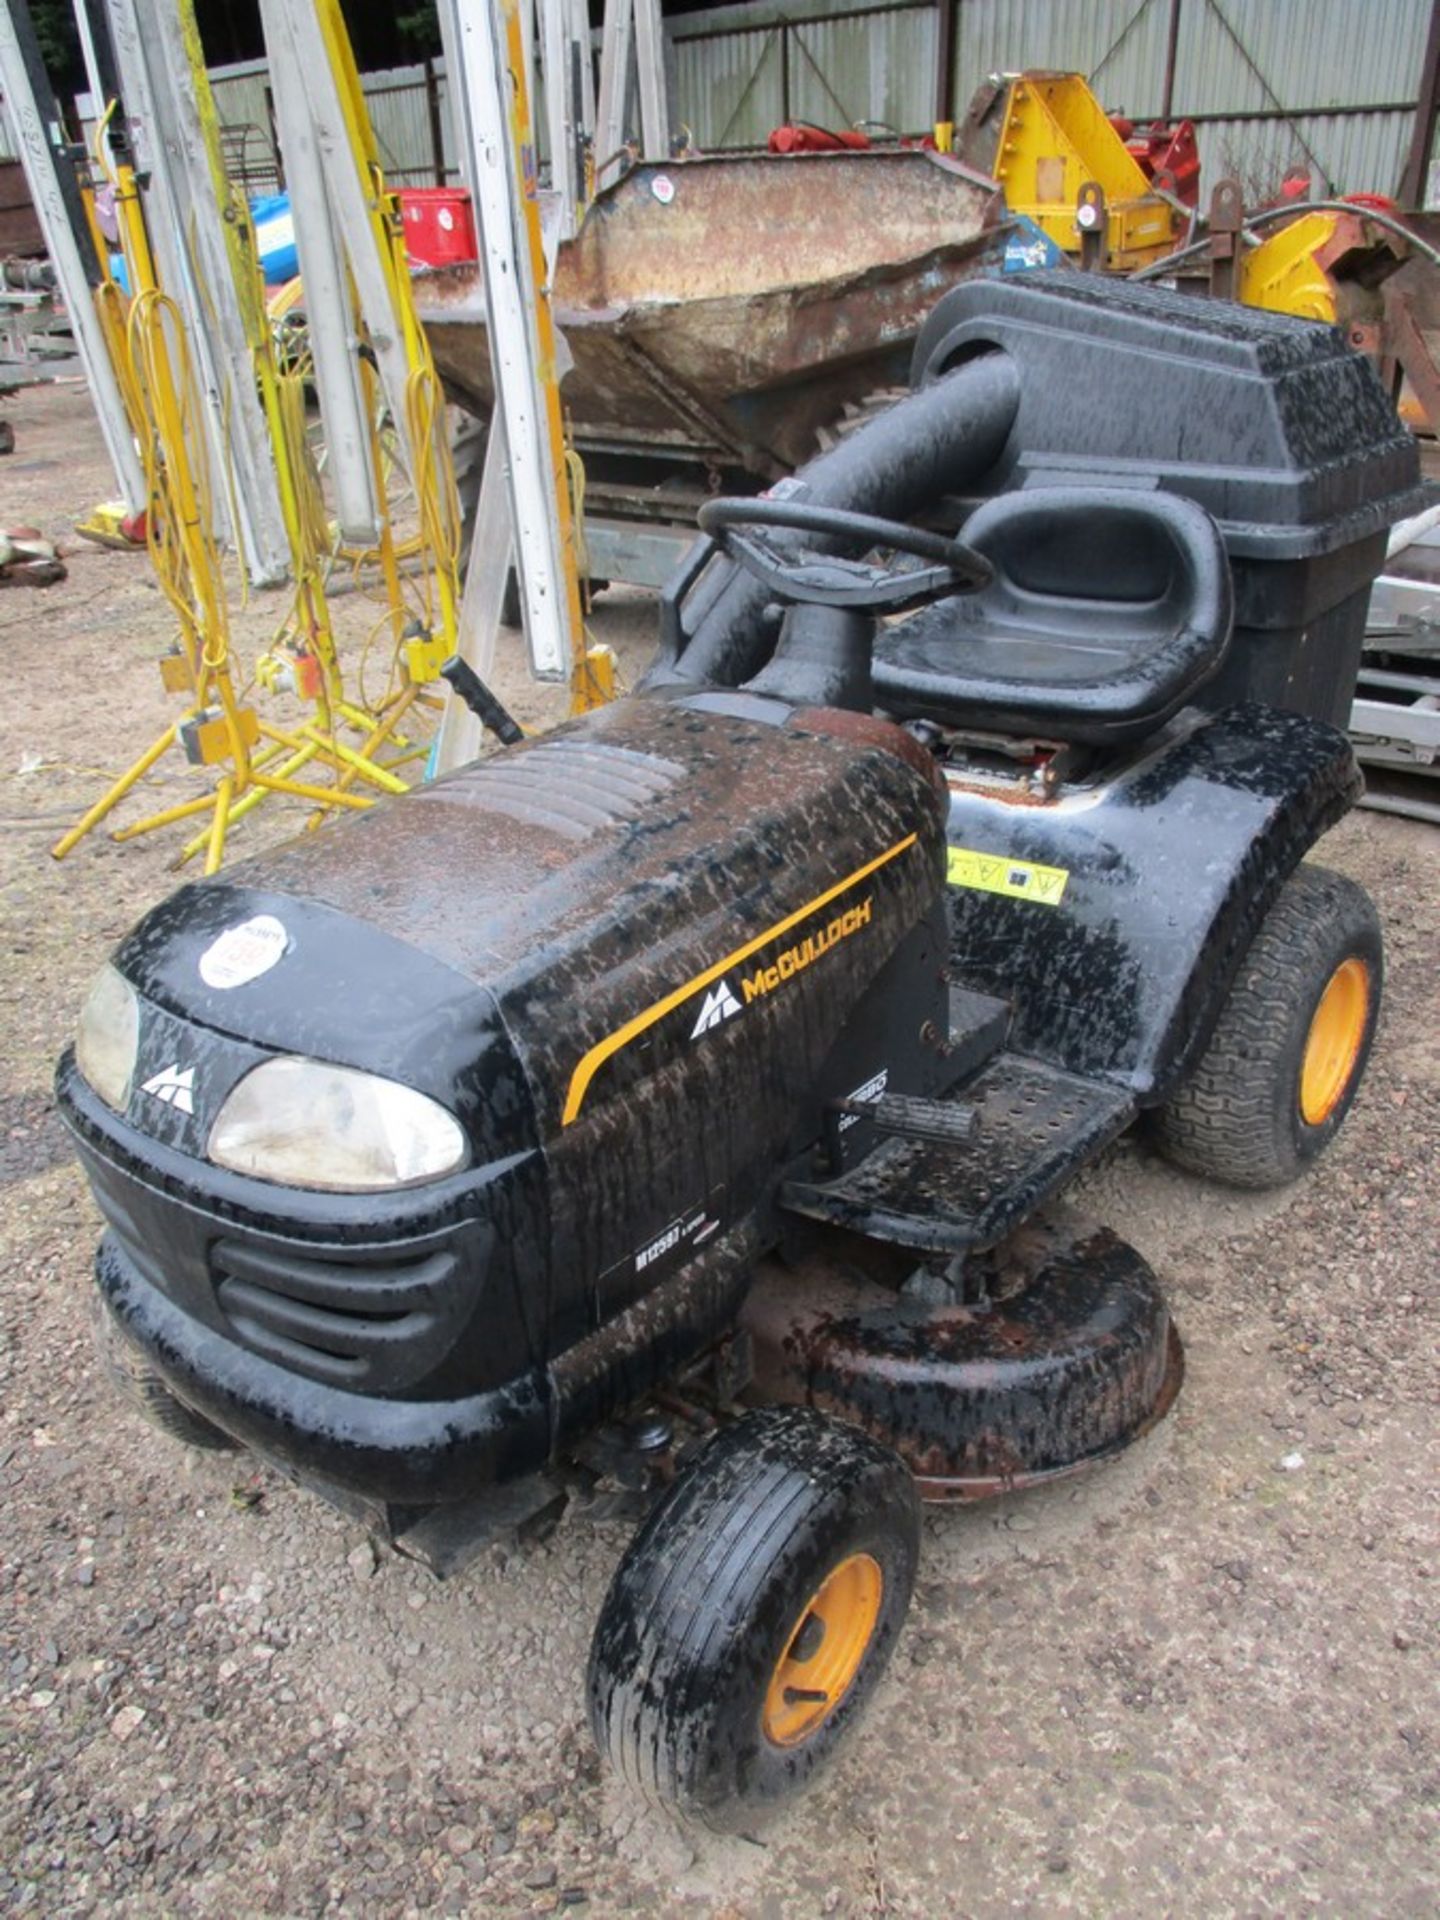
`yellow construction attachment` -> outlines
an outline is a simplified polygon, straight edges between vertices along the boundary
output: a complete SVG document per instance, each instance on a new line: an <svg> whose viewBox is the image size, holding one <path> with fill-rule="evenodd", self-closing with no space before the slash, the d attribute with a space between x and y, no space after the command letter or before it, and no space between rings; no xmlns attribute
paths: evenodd
<svg viewBox="0 0 1440 1920"><path fill-rule="evenodd" d="M1236 297L1246 305L1334 324L1337 319L1335 284L1327 268L1330 249L1342 216L1328 210L1303 214L1274 231L1263 243L1240 256Z"/></svg>
<svg viewBox="0 0 1440 1920"><path fill-rule="evenodd" d="M1082 188L1096 185L1103 195L1108 221L1107 267L1123 271L1148 264L1172 250L1179 230L1176 209L1154 192L1081 74L1030 72L1013 78L992 171L1003 187L1009 211L1031 218L1065 252L1079 255L1083 238L1075 216Z"/></svg>

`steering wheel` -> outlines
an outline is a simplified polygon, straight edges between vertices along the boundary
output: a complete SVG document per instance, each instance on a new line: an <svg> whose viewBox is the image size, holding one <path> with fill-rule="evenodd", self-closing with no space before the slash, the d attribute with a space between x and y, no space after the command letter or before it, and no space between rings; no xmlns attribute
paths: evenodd
<svg viewBox="0 0 1440 1920"><path fill-rule="evenodd" d="M909 611L940 599L980 590L993 579L993 567L980 553L942 535L865 514L764 496L756 498L724 498L707 501L699 510L698 523L722 551L787 602L880 614ZM933 564L916 569L881 566L812 551L785 552L763 536L766 529L816 533L872 548L879 545Z"/></svg>

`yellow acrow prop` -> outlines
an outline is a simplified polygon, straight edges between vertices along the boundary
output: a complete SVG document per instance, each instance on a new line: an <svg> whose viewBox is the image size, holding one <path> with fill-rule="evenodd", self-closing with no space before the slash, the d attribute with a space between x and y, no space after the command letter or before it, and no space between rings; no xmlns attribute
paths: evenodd
<svg viewBox="0 0 1440 1920"><path fill-rule="evenodd" d="M605 703L603 672L591 659L586 644L579 581L576 514L572 503L561 406L553 323L548 296L537 299L535 316L539 353L539 375L551 454L551 467L557 478L557 514L572 653L570 685L572 712L579 713ZM516 0L500 0L506 40L506 61L511 81L510 138L516 154L535 153L520 10ZM532 177L527 176L522 205L533 281L537 290L548 286L538 201Z"/></svg>
<svg viewBox="0 0 1440 1920"><path fill-rule="evenodd" d="M135 176L130 167L108 168L102 122L96 137L96 162L114 186L116 218L132 292L127 302L108 270L108 250L101 253L112 317L124 316L123 334L111 341L123 364L122 389L134 412L147 492L147 542L157 579L177 618L179 649L161 663L165 685L189 693L190 705L51 849L61 859L116 806L168 751L181 744L192 763L229 766L213 791L170 807L114 833L119 841L207 812L211 822L202 837L207 874L218 870L231 818L267 792L285 793L317 805L359 808L372 804L369 798L311 785L268 770L251 753L267 730L237 700L231 675L227 604L219 556L214 547L207 454L198 426L201 407L179 311L157 283ZM346 764L343 779L353 779L356 769Z"/></svg>

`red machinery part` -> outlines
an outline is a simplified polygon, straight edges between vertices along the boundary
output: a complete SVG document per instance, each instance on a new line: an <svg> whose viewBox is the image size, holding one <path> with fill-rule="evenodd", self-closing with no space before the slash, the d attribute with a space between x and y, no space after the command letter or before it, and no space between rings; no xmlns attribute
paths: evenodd
<svg viewBox="0 0 1440 1920"><path fill-rule="evenodd" d="M1193 122L1186 119L1172 125L1159 122L1141 125L1122 117L1111 116L1109 122L1149 181L1171 194L1188 207L1198 206L1200 162Z"/></svg>
<svg viewBox="0 0 1440 1920"><path fill-rule="evenodd" d="M407 256L412 266L442 267L477 261L478 249L469 193L465 188L401 188L399 195Z"/></svg>
<svg viewBox="0 0 1440 1920"><path fill-rule="evenodd" d="M767 142L770 152L780 154L851 150L867 150L872 143L863 132L849 130L833 131L805 123L792 123L773 129Z"/></svg>

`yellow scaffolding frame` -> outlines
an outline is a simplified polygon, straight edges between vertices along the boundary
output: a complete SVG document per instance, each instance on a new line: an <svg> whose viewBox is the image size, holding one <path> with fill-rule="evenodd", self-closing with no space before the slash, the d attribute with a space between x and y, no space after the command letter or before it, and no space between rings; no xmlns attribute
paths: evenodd
<svg viewBox="0 0 1440 1920"><path fill-rule="evenodd" d="M367 807L370 799L296 780L303 759L288 770L275 770L272 761L288 748L292 760L304 742L265 726L237 698L230 666L228 615L211 527L210 480L203 440L197 431L200 403L179 310L157 282L134 170L103 161L103 120L95 147L114 189L122 251L132 288L124 336L125 392L138 414L140 448L147 489L147 543L159 582L179 621L181 671L172 690L188 691L191 699L180 721L170 724L51 849L59 860L104 819L169 750L180 744L197 764L231 763L213 791L159 811L114 833L120 841L210 811L204 839L206 873L218 870L235 807L274 791L324 806ZM258 754L253 752L263 734L271 743Z"/></svg>

